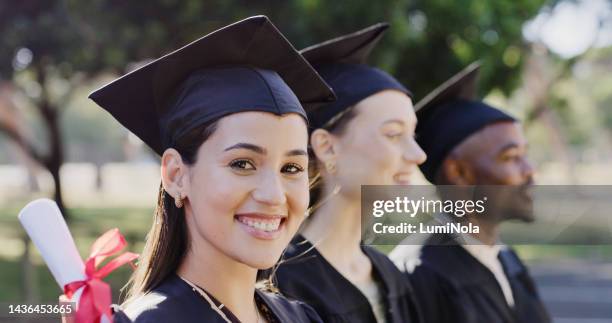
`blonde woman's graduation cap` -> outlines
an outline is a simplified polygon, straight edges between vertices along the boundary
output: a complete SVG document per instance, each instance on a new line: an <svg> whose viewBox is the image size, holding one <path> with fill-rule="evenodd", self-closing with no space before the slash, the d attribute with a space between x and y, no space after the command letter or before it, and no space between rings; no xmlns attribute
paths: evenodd
<svg viewBox="0 0 612 323"><path fill-rule="evenodd" d="M300 53L314 66L332 63L365 64L371 53L389 27L389 23L381 22L350 34L334 38L308 47L301 50Z"/></svg>
<svg viewBox="0 0 612 323"><path fill-rule="evenodd" d="M378 23L366 28L310 46L301 50L302 55L314 66L324 79L333 89L337 97L336 101L326 105L321 109L314 109L308 112L313 129L327 126L350 108L365 98L384 90L397 90L411 97L412 93L398 81L386 72L366 64L369 56L389 27L388 23Z"/></svg>

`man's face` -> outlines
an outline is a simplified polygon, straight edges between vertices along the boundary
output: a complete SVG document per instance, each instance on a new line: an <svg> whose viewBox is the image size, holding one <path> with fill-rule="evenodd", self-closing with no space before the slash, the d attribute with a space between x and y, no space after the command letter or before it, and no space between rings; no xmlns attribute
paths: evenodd
<svg viewBox="0 0 612 323"><path fill-rule="evenodd" d="M469 185L490 186L495 197L494 201L504 209L498 220L515 219L526 221L533 221L532 208L533 202L529 190L533 183L533 168L527 158L527 142L519 123L513 122L500 122L489 125L466 139L454 149L449 158L453 159L460 169L461 183Z"/></svg>
<svg viewBox="0 0 612 323"><path fill-rule="evenodd" d="M533 182L533 169L527 158L527 142L520 125L515 122L501 122L492 124L469 137L457 147L459 155L468 165L473 176L474 185L525 185Z"/></svg>

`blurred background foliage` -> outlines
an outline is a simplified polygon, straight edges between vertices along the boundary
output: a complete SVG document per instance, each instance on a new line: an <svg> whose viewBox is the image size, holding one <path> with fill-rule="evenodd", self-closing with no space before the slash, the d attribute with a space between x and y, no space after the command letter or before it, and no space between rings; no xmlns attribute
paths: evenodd
<svg viewBox="0 0 612 323"><path fill-rule="evenodd" d="M298 49L381 21L391 22L392 30L375 53L372 61L389 70L413 89L417 97L421 97L451 74L477 59L481 59L486 67L482 78L483 88L499 87L507 94L517 86L517 78L524 59L525 45L522 35L523 23L534 16L543 4L545 0L489 1L466 0L459 3L447 0L407 1L388 0L374 1L355 0L350 2L310 0L274 1L232 1L166 0L146 3L106 0L81 1L71 0L57 0L45 1L25 0L18 3L3 3L0 8L0 29L4 35L0 55L4 62L15 62L16 51L24 47L31 51L32 62L18 66L4 63L0 70L4 79L11 79L15 73L41 65L55 68L58 76L69 77L78 72L94 75L104 70L120 73L131 63L158 56L187 43L220 26L251 15L267 14L295 45Z"/></svg>
<svg viewBox="0 0 612 323"><path fill-rule="evenodd" d="M439 84L475 60L482 61L480 93L493 103L524 119L531 145L530 154L539 163L549 165L550 173L563 177L562 183L576 183L585 178L612 183L612 171L607 177L600 171L612 162L612 46L589 44L581 52L567 55L553 51L536 32L525 32L529 24L535 25L561 7L589 3L589 0L517 0L511 1L453 0L363 0L341 1L305 0L269 1L207 0L162 0L145 2L109 0L0 1L0 165L21 165L28 169L30 195L18 196L2 190L8 177L0 174L0 248L0 275L13 283L0 293L0 300L33 299L39 294L52 301L57 291L38 258L34 257L35 267L43 271L43 293L38 293L31 277L36 275L29 263L29 248L14 216L25 201L33 196L54 194L60 206L64 206L63 191L76 190L80 187L62 187L60 167L65 163L92 163L99 170L110 162L157 163L157 158L107 114L86 98L90 91L149 60L186 44L221 26L252 15L266 14L298 49L383 21L391 22L391 28L371 57L370 62L392 73L412 90L418 100ZM68 203L64 214L71 214L71 227L84 254L92 240L111 226L126 228L131 242L142 242L150 220L153 205L131 209L88 208ZM612 18L610 1L598 0L608 5L592 23L611 32ZM49 189L36 179L38 173L48 174ZM113 290L118 290L128 273L124 271L116 279ZM566 248L571 255L590 256L582 249ZM601 165L596 170L580 171L583 164ZM529 249L532 255L551 254L540 249ZM142 245L137 244L129 249L139 250Z"/></svg>
<svg viewBox="0 0 612 323"><path fill-rule="evenodd" d="M295 45L300 48L382 21L390 21L392 28L371 59L371 63L389 71L409 87L418 99L465 66L476 60L482 60L481 93L485 95L496 89L507 98L521 84L525 63L533 52L532 45L523 38L523 25L545 8L551 10L561 1L529 0L504 1L394 0L371 1L355 0L350 2L311 0L271 1L235 1L165 0L143 3L131 1L101 0L84 1L72 0L53 0L47 1L26 0L15 3L0 2L0 28L3 38L0 48L0 78L3 82L4 97L10 96L14 109L1 104L0 128L7 136L0 137L0 145L6 146L6 138L19 145L33 163L44 167L52 177L56 192L62 192L59 169L66 160L94 162L97 166L103 162L126 160L121 141L126 135L103 112L91 109L85 94L113 76L122 74L151 58L158 57L228 23L256 14L267 14ZM562 142L585 143L590 139L575 123L566 121L575 119L566 99L546 89L545 102L528 102L524 104L535 120L551 102L567 127L556 131ZM549 54L550 59L560 61L556 78L564 77L578 59L560 60ZM14 162L16 158L1 154L0 162ZM56 193L56 200L63 209L63 197ZM570 131L569 139L565 138L564 131ZM603 121L611 119L609 111Z"/></svg>

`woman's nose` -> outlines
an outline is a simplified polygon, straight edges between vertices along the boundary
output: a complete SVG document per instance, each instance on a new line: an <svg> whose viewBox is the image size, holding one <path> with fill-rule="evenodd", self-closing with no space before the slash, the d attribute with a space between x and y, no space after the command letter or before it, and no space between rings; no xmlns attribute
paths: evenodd
<svg viewBox="0 0 612 323"><path fill-rule="evenodd" d="M252 193L253 198L257 201L264 204L275 205L280 205L285 204L287 200L284 187L278 175L272 174L262 175L261 183L258 186Z"/></svg>
<svg viewBox="0 0 612 323"><path fill-rule="evenodd" d="M406 161L419 165L420 165L425 162L425 161L427 157L425 153L415 140L411 138L409 141L407 146L404 152L403 156Z"/></svg>

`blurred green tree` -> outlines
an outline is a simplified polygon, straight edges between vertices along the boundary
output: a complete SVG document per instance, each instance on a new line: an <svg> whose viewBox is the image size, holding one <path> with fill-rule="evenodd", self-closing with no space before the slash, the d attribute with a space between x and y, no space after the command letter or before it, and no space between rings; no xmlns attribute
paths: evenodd
<svg viewBox="0 0 612 323"><path fill-rule="evenodd" d="M59 169L64 160L64 148L59 121L62 108L70 98L72 85L79 80L81 74L74 72L89 59L85 56L87 44L79 31L79 27L71 18L64 3L60 1L44 1L26 0L18 2L0 2L0 34L4 35L0 51L0 59L4 62L0 67L0 81L12 83L11 88L22 93L28 100L30 105L34 107L45 128L40 136L45 143L41 145L39 140L28 138L24 133L23 125L7 122L3 117L4 122L0 122L0 129L20 146L32 158L46 168L53 177L55 189L55 200L65 216L68 217L63 202ZM54 78L70 81L60 90L52 90Z"/></svg>
<svg viewBox="0 0 612 323"><path fill-rule="evenodd" d="M523 23L537 14L546 0L489 1L469 0L457 2L445 0L383 0L379 1L355 0L348 2L313 0L269 1L231 1L166 0L144 5L134 2L100 0L84 3L75 0L68 2L75 7L88 7L78 11L81 20L87 22L100 45L96 53L104 58L100 62L120 71L130 61L157 56L187 43L220 26L251 15L262 14L269 16L294 44L299 49L327 39L344 34L380 21L388 21L393 25L389 33L381 43L381 47L373 53L372 62L391 72L408 85L419 99L451 75L475 60L482 60L484 66L480 86L485 92L497 87L507 94L516 87L527 46L522 36Z"/></svg>
<svg viewBox="0 0 612 323"><path fill-rule="evenodd" d="M56 200L63 210L59 169L65 158L64 143L59 121L62 111L72 97L75 86L106 72L120 74L130 68L130 64L159 56L187 43L220 26L251 15L267 14L296 46L300 48L382 21L389 21L392 25L390 32L373 55L371 62L391 72L412 89L418 99L454 73L476 59L483 60L484 66L481 81L482 89L498 88L508 94L516 85L526 48L521 33L523 23L536 14L545 0L488 1L466 0L460 2L445 0L355 0L348 2L313 0L270 1L210 0L163 0L147 3L113 0L52 0L46 1L25 0L17 2L0 2L0 33L4 36L0 48L0 79L11 83L28 98L45 125L45 147L41 147L40 141L27 140L18 129L0 121L0 129L49 170L55 181Z"/></svg>

